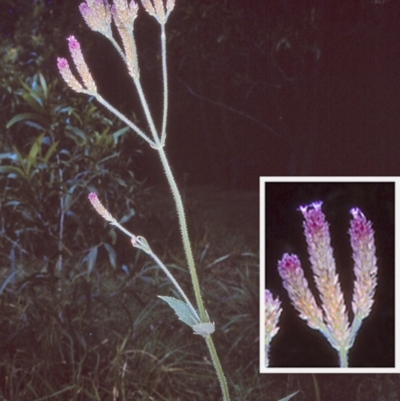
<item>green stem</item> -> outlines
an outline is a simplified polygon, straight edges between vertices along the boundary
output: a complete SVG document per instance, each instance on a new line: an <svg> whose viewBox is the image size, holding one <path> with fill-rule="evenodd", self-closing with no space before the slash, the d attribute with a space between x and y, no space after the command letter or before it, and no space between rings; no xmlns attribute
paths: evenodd
<svg viewBox="0 0 400 401"><path fill-rule="evenodd" d="M184 209L181 197L163 148L159 148L158 151L169 185L171 189L176 206L182 239L189 270L197 304L202 322L207 322L208 320L205 310L203 301L202 299L200 287L197 275L188 232Z"/></svg>
<svg viewBox="0 0 400 401"><path fill-rule="evenodd" d="M91 95L95 97L99 102L113 113L133 130L143 139L151 145L149 146L155 147L156 143L152 141L147 136L140 128L115 108L97 93L88 93Z"/></svg>
<svg viewBox="0 0 400 401"><path fill-rule="evenodd" d="M226 379L221 365L214 345L211 335L208 335L205 337L209 352L213 362L213 364L217 374L223 396L224 401L228 401L230 400L229 391Z"/></svg>
<svg viewBox="0 0 400 401"><path fill-rule="evenodd" d="M138 93L139 98L145 114L151 132L154 140L155 145L150 145L154 148L157 149L162 146L160 146L160 139L157 132L151 113L145 96L141 84L140 79L134 77L133 81Z"/></svg>
<svg viewBox="0 0 400 401"><path fill-rule="evenodd" d="M163 85L163 90L164 94L163 99L164 99L163 112L163 116L161 134L161 143L164 147L166 136L166 125L167 121L168 103L168 84L167 73L166 50L166 43L165 24L161 24L161 36L162 58L162 63Z"/></svg>
<svg viewBox="0 0 400 401"><path fill-rule="evenodd" d="M135 237L136 241L139 245L133 245L144 251L149 255L164 272L175 287L178 291L182 298L190 309L196 319L200 319L197 312L193 306L183 290L178 283L172 274L168 269L162 262L153 252L147 242L147 241L143 242L144 237Z"/></svg>
<svg viewBox="0 0 400 401"><path fill-rule="evenodd" d="M207 322L208 320L202 299L200 287L197 275L188 232L184 209L181 197L162 146L158 151L163 167L175 201L181 232L184 249L186 256L196 300L202 322ZM230 401L229 391L224 373L217 354L211 335L207 335L205 338L209 351L220 385L224 401Z"/></svg>
<svg viewBox="0 0 400 401"><path fill-rule="evenodd" d="M162 126L160 135L158 135L147 101L143 91L139 77L132 77L140 99L153 139L152 140L134 124L130 121L107 102L99 94L94 94L97 100L119 117L123 121L134 130L146 141L157 150L172 193L175 202L182 238L183 246L188 265L197 306L200 316L201 322L205 323L210 320L206 312L196 271L182 200L163 148L165 143L166 133L166 127L168 111L168 85L166 55L166 45L164 20L164 24L160 22L161 28L162 65L163 81L163 107ZM212 339L208 334L205 338L210 354L222 391L224 401L230 400L227 382ZM160 267L164 270L180 293L185 301L191 306L189 301L177 283L169 272L157 257L150 251L149 253ZM117 50L120 50L117 45Z"/></svg>
<svg viewBox="0 0 400 401"><path fill-rule="evenodd" d="M348 349L343 347L338 350L339 356L340 367L343 368L347 368L348 366Z"/></svg>
<svg viewBox="0 0 400 401"><path fill-rule="evenodd" d="M200 324L201 321L197 312L187 297L185 293L176 280L172 274L168 269L162 262L154 253L150 247L146 239L140 236L136 236L132 233L126 229L113 217L107 221L118 228L132 239L132 245L135 247L140 249L150 255L156 263L164 272L178 291L181 296L191 310L194 317L196 317Z"/></svg>

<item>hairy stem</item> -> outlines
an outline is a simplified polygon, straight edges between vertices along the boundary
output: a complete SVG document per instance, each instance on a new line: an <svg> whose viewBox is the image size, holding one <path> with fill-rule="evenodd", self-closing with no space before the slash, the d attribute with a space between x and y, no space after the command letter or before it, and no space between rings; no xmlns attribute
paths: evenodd
<svg viewBox="0 0 400 401"><path fill-rule="evenodd" d="M168 84L167 73L166 50L166 44L165 25L161 23L161 30L162 28L161 37L162 64L163 86L163 90L164 94L163 99L164 99L163 112L163 116L161 134L161 143L164 147L166 136L166 128L168 108Z"/></svg>
<svg viewBox="0 0 400 401"><path fill-rule="evenodd" d="M188 232L184 209L181 197L163 148L159 148L158 151L169 185L171 189L176 206L182 239L184 249L195 295L196 302L202 322L206 322L208 321L203 302L199 283L197 275Z"/></svg>
<svg viewBox="0 0 400 401"><path fill-rule="evenodd" d="M223 396L224 401L228 401L230 400L229 391L226 379L221 365L214 345L211 335L207 335L205 338L213 364L217 374Z"/></svg>

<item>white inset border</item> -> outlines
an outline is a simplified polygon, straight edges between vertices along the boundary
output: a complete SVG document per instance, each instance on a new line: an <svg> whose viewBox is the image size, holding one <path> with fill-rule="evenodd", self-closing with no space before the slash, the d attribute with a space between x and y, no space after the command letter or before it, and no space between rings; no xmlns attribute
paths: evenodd
<svg viewBox="0 0 400 401"><path fill-rule="evenodd" d="M264 295L266 279L266 251L265 247L266 241L266 183L294 183L298 184L305 183L390 183L394 184L394 220L395 246L394 253L395 257L394 261L395 271L398 264L398 260L396 250L399 249L399 239L396 230L400 223L398 212L399 197L400 185L399 187L400 177L333 177L260 177L260 209L259 213L260 219L260 350L259 354L260 368L260 373L400 373L400 353L397 340L398 334L398 326L397 319L395 319L394 347L395 353L394 357L395 367L379 367L351 368L351 356L349 362L350 368L328 368L314 367L316 368L281 367L277 368L272 366L267 368L265 366L265 346L264 341L265 335L264 312L265 308L264 301ZM395 311L399 310L399 298L396 294L399 288L399 274L395 275L394 305ZM274 342L279 335L279 331L271 343L271 348L273 351ZM380 275L383 273L378 271L378 287L379 287ZM306 269L310 267L307 264L308 260L303 262ZM379 258L378 257L378 269L383 269L379 264ZM377 347L379 344L371 344L371 347ZM299 206L303 200L299 199ZM374 303L373 308L378 306ZM302 321L306 326L306 321ZM332 244L334 248L336 244Z"/></svg>

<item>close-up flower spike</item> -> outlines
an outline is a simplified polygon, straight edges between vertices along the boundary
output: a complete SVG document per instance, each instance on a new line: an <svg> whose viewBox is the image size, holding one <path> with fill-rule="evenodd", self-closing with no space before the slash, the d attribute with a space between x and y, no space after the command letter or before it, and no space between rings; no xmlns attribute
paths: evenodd
<svg viewBox="0 0 400 401"><path fill-rule="evenodd" d="M81 93L85 91L85 90L76 78L75 78L70 69L68 61L64 58L57 58L57 65L61 75L63 79L68 85L70 88L79 93Z"/></svg>
<svg viewBox="0 0 400 401"><path fill-rule="evenodd" d="M99 0L86 0L86 2L80 4L79 9L84 20L91 30L96 31L102 34L108 38L112 37L111 24L111 20L110 7L107 1Z"/></svg>
<svg viewBox="0 0 400 401"><path fill-rule="evenodd" d="M83 57L80 44L72 34L68 39L70 52L73 59L78 72L82 79L84 84L89 91L94 94L97 93L97 88L95 83L92 77L88 67Z"/></svg>
<svg viewBox="0 0 400 401"><path fill-rule="evenodd" d="M352 306L354 318L350 326L348 314L336 267L328 224L322 209L322 202L318 201L299 208L304 218L303 226L314 280L316 285L322 310L318 307L313 295L310 290L297 256L285 254L278 263L278 270L290 300L302 319L306 320L309 327L320 331L327 339L331 346L337 350L341 367L348 367L348 352L354 343L356 335L361 325L362 320L368 316L372 308L377 282L377 260L375 255L376 251L372 223L366 219L360 209L354 208L350 210L352 217L349 233L353 254L355 279Z"/></svg>

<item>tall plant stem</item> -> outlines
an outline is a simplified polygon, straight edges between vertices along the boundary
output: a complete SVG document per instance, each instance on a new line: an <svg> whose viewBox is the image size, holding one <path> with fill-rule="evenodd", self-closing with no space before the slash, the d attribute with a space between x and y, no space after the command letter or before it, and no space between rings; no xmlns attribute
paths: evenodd
<svg viewBox="0 0 400 401"><path fill-rule="evenodd" d="M168 87L166 53L166 43L165 24L161 24L161 44L162 62L163 84L163 90L164 94L163 99L164 99L163 112L163 116L161 132L161 144L164 145L166 137L166 129L168 109Z"/></svg>
<svg viewBox="0 0 400 401"><path fill-rule="evenodd" d="M184 250L187 261L195 296L196 302L202 322L207 322L208 318L206 314L200 288L199 281L197 275L190 241L188 231L184 210L183 203L176 183L171 170L163 148L159 148L158 151L161 161L163 167L175 202L178 216Z"/></svg>
<svg viewBox="0 0 400 401"><path fill-rule="evenodd" d="M207 335L205 339L207 344L212 361L217 374L223 396L224 401L228 401L230 400L229 391L226 379L221 365L214 345L211 335Z"/></svg>
<svg viewBox="0 0 400 401"><path fill-rule="evenodd" d="M203 302L199 283L197 275L188 232L183 203L176 183L171 170L163 148L159 148L158 151L163 167L175 201L185 254L187 260L192 283L195 295L197 307L198 307L201 319L203 322L207 322L209 319L206 313ZM230 401L228 385L221 365L211 336L207 335L205 338L210 355L220 383L224 401Z"/></svg>
<svg viewBox="0 0 400 401"><path fill-rule="evenodd" d="M168 112L168 88L166 40L164 21L161 23L161 48L162 64L163 86L163 106L162 125L160 135L158 133L147 102L140 80L139 76L133 77L133 81L138 93L139 98L149 126L153 140L128 119L106 101L97 93L85 92L96 97L98 101L110 110L135 131L153 148L157 150L168 182L175 202L181 233L184 250L190 274L196 302L201 322L204 323L209 323L209 317L205 309L193 256L182 199L167 159L164 148L166 137L166 128ZM211 335L206 335L205 338L208 349L221 386L224 401L230 400L227 382L215 348ZM166 269L166 273L171 279L175 286L180 290L179 286ZM151 251L152 256L162 269L162 264ZM186 302L191 305L186 295L181 293ZM114 45L121 54L118 45Z"/></svg>
<svg viewBox="0 0 400 401"><path fill-rule="evenodd" d="M162 125L160 137L153 133L153 137L156 143L160 145L156 148L159 154L160 159L170 187L176 206L181 233L184 250L186 257L193 287L197 306L202 322L208 322L209 318L206 312L203 301L199 282L195 266L187 225L182 199L170 167L164 150L164 146L166 137L166 126L168 111L168 81L166 57L166 44L165 25L161 24L161 51L163 83L163 100L164 98ZM220 385L224 401L230 401L229 391L224 373L217 354L211 335L207 335L205 338L207 345ZM140 85L137 85L139 97L142 93ZM146 113L147 102L142 102ZM154 124L150 124L150 127L154 127Z"/></svg>

